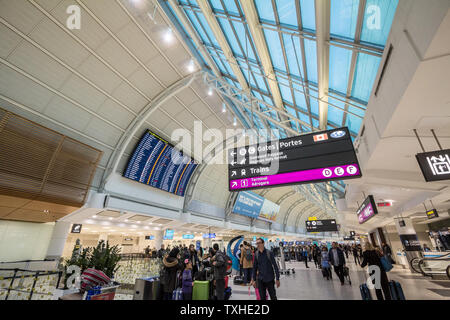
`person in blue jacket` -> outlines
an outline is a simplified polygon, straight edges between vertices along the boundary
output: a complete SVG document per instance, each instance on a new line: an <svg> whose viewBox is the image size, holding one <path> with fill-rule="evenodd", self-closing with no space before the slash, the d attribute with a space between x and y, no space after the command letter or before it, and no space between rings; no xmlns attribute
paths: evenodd
<svg viewBox="0 0 450 320"><path fill-rule="evenodd" d="M189 259L185 259L184 264L185 264L185 268L182 275L182 286L183 300L192 300L192 296L193 286L194 283L192 277L192 263Z"/></svg>
<svg viewBox="0 0 450 320"><path fill-rule="evenodd" d="M344 253L342 249L340 249L337 242L333 242L332 244L332 248L330 250L328 255L330 264L334 266L334 270L337 275L340 279L341 285L344 285L344 271L343 269L346 263Z"/></svg>

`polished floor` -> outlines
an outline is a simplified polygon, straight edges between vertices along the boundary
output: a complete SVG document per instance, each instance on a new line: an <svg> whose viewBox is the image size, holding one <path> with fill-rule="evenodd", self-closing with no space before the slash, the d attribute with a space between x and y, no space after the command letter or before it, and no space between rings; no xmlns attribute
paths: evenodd
<svg viewBox="0 0 450 320"><path fill-rule="evenodd" d="M352 286L347 283L342 287L337 277L333 272L333 280L328 281L322 276L322 272L314 266L314 262L308 263L309 269L306 268L304 262L290 262L286 263L286 268L295 268L295 274L286 275L282 275L280 279L281 284L277 291L277 296L279 300L361 300L359 285L367 281L367 268L363 269L349 260L348 265L350 272L350 277L352 281ZM395 268L388 273L389 280L394 280L400 282L407 300L450 300L450 280L444 280L438 281L429 279L417 274L413 274L408 270L395 265ZM233 292L231 300L256 300L255 289L239 285L233 285L231 280L230 282ZM376 299L375 292L372 292L373 299Z"/></svg>

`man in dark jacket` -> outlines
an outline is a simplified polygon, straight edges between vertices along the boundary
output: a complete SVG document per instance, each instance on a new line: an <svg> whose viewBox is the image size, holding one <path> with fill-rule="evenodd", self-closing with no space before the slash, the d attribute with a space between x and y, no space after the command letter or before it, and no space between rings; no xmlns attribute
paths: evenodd
<svg viewBox="0 0 450 320"><path fill-rule="evenodd" d="M264 239L258 238L256 242L257 246L257 249L255 253L255 258L253 266L252 285L256 288L258 288L261 300L266 300L266 289L269 293L271 300L277 300L276 292L275 287L275 282L278 289L280 286L280 275L278 267L272 252L264 247Z"/></svg>
<svg viewBox="0 0 450 320"><path fill-rule="evenodd" d="M157 255L159 259L163 259L166 253L164 246L164 244L161 244L161 248L158 251Z"/></svg>
<svg viewBox="0 0 450 320"><path fill-rule="evenodd" d="M333 242L331 250L329 252L329 258L330 264L334 266L334 269L341 282L341 285L344 285L344 273L343 269L346 262L345 261L343 250L339 248L337 242Z"/></svg>
<svg viewBox="0 0 450 320"><path fill-rule="evenodd" d="M216 242L213 246L214 255L211 260L213 266L214 274L214 279L216 290L216 294L217 300L224 300L225 285L226 267L227 269L226 262L226 258L222 251L220 251L219 246Z"/></svg>

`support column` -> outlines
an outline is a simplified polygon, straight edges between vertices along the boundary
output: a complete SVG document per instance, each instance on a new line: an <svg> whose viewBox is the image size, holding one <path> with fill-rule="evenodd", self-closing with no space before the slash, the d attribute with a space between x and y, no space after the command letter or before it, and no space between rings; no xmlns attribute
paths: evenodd
<svg viewBox="0 0 450 320"><path fill-rule="evenodd" d="M60 221L55 224L48 248L47 250L46 259L53 259L57 260L61 258L68 235L72 224L70 222Z"/></svg>
<svg viewBox="0 0 450 320"><path fill-rule="evenodd" d="M408 262L408 266L413 273L413 269L411 268L410 261L414 258L423 256L421 247L417 235L410 218L398 218L394 219L397 230Z"/></svg>
<svg viewBox="0 0 450 320"><path fill-rule="evenodd" d="M155 247L158 251L160 249L163 242L164 231L155 231L154 233L155 237L154 242L155 240Z"/></svg>

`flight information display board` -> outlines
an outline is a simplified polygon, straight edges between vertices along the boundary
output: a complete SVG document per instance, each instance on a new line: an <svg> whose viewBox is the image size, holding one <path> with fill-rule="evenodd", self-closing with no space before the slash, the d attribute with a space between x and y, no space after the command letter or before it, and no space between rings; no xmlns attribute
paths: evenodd
<svg viewBox="0 0 450 320"><path fill-rule="evenodd" d="M265 188L283 185L309 183L357 178L362 176L360 168L348 128L336 129L273 141L262 144L247 146L228 150L228 162L229 190L234 191ZM271 167L272 161L278 161L278 166Z"/></svg>
<svg viewBox="0 0 450 320"><path fill-rule="evenodd" d="M154 133L147 131L141 139L130 159L124 174L125 177L151 186L180 196L184 196L189 180L197 165L192 158L185 156L179 151L175 149L172 145Z"/></svg>
<svg viewBox="0 0 450 320"><path fill-rule="evenodd" d="M306 227L306 231L309 232L334 232L338 231L337 225L335 219L330 219L326 220L319 220L305 221Z"/></svg>

